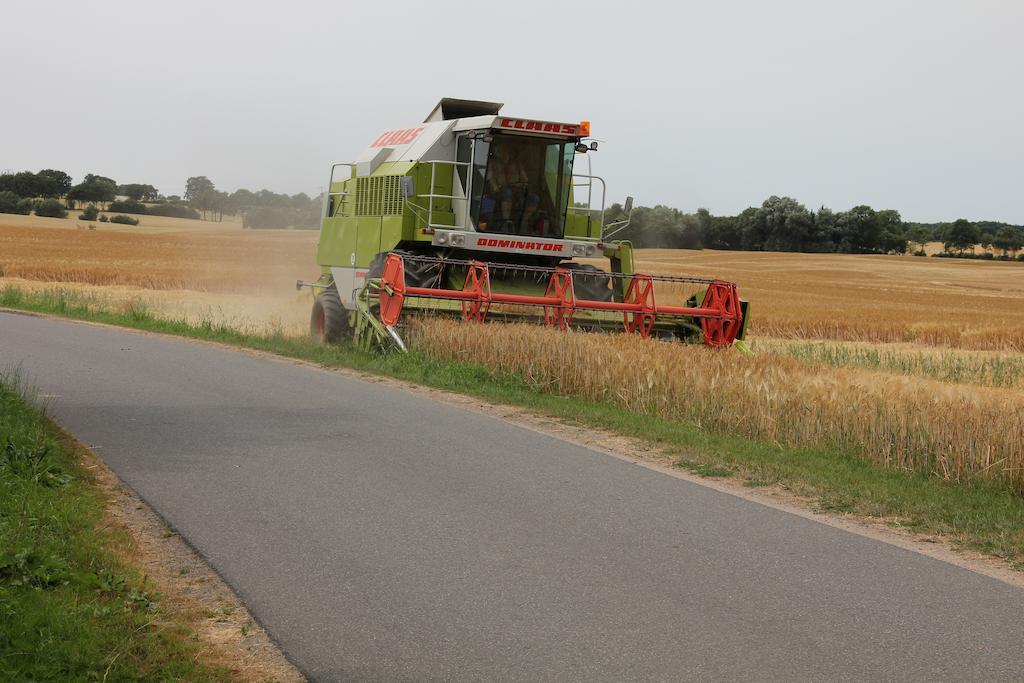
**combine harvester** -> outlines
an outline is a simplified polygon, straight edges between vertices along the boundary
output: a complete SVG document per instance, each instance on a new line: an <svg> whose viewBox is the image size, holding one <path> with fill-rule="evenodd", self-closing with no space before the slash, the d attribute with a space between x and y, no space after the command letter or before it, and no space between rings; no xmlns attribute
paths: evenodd
<svg viewBox="0 0 1024 683"><path fill-rule="evenodd" d="M626 198L624 219L605 225L605 184L599 176L574 172L575 157L597 150L597 142L589 141L590 122L564 123L500 115L501 104L444 98L420 125L383 132L356 161L332 166L318 249L321 278L296 284L316 291L311 320L311 336L326 344L351 336L366 347L405 346L399 333L400 321L410 315L448 315L479 324L489 319L537 321L564 329L615 330L667 339L700 340L712 347L728 347L745 338L747 303L739 298L735 283L709 278L634 273L632 244L610 238L628 225L633 198ZM572 260L608 258L610 271ZM655 294L656 286L672 290L676 304L663 303L669 297ZM591 205L600 188L600 205Z"/></svg>

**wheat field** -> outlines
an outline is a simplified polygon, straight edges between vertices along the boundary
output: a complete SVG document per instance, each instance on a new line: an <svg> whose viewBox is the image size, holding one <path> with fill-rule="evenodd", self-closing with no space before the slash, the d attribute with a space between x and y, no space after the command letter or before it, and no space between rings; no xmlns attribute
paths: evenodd
<svg viewBox="0 0 1024 683"><path fill-rule="evenodd" d="M738 283L741 295L752 303L750 334L755 338L911 344L932 348L1024 352L1024 264L892 256L731 252L675 250L641 250L637 252L637 269L643 272L724 277ZM318 236L315 231L243 230L235 223L213 223L152 217L159 225L78 230L75 220L0 215L0 277L42 282L137 289L140 297L163 290L225 294L225 305L237 303L232 297L272 298L290 293L296 278L313 279L318 273L314 255ZM661 287L658 301L682 298L684 293Z"/></svg>
<svg viewBox="0 0 1024 683"><path fill-rule="evenodd" d="M752 303L748 336L754 355L616 336L558 332L524 325L472 327L441 321L414 326L413 345L431 357L474 361L498 372L514 372L550 391L610 402L624 409L691 421L711 429L797 446L833 445L856 449L888 467L929 472L952 481L991 479L1024 492L1024 264L910 257L658 250L637 251L638 271L723 277L737 282L741 295ZM208 321L254 331L267 327L299 335L307 329L310 297L294 291L294 280L315 278L316 231L245 231L236 225L167 220L156 226L80 229L72 221L0 216L0 284L29 289L64 287L123 304L140 300L152 311L169 317ZM661 303L684 295L663 287L657 294Z"/></svg>
<svg viewBox="0 0 1024 683"><path fill-rule="evenodd" d="M523 324L472 326L444 319L416 322L411 333L414 346L432 358L475 362L499 373L515 374L549 392L607 402L631 412L685 420L718 433L734 434L799 447L833 446L863 454L886 466L909 471L926 471L956 482L987 478L1024 494L1024 393L1018 390L978 386L848 367L834 367L823 373L821 363L774 351L746 355L694 345L671 344L634 336L572 333Z"/></svg>

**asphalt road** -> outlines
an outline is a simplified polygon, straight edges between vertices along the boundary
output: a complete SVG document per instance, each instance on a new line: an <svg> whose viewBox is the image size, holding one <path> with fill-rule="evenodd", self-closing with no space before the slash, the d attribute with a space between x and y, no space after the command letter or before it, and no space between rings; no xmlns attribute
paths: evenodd
<svg viewBox="0 0 1024 683"><path fill-rule="evenodd" d="M676 478L494 419L393 388L293 363L157 336L0 312L0 369L16 365L43 393L59 395L52 409L58 421L92 447L219 571L298 666L314 680L387 679L658 680L711 679L1007 679L1024 679L1024 591L934 559Z"/></svg>

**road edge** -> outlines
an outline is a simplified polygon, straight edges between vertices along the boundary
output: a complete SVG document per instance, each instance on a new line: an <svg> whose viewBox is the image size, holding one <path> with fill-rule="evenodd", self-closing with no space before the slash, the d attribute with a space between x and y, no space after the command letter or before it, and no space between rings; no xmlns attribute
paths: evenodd
<svg viewBox="0 0 1024 683"><path fill-rule="evenodd" d="M115 547L125 563L137 569L160 592L162 604L168 607L178 621L188 627L203 645L202 657L211 663L223 665L242 681L306 682L306 677L246 606L234 590L198 551L172 528L161 515L108 467L100 455L80 441L51 415L45 417L53 426L58 440L92 476L94 485L108 500L104 513L104 524L123 533L130 539L131 552Z"/></svg>

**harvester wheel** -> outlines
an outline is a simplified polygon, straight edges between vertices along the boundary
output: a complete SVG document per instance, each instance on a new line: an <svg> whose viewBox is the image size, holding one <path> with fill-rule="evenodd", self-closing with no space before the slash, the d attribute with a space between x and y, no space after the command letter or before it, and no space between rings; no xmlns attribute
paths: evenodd
<svg viewBox="0 0 1024 683"><path fill-rule="evenodd" d="M563 268L573 271L573 285L576 298L595 301L612 301L613 295L611 284L612 279L607 272L601 270L593 265L568 262L560 264Z"/></svg>
<svg viewBox="0 0 1024 683"><path fill-rule="evenodd" d="M404 265L404 269L406 284L413 287L438 287L438 278L439 266L437 262L407 260ZM379 278L383 272L384 266L389 253L393 253L403 256L417 256L409 251L397 249L391 251L378 254L371 262L368 268L366 278L370 279Z"/></svg>
<svg viewBox="0 0 1024 683"><path fill-rule="evenodd" d="M350 333L349 315L342 305L338 293L332 286L316 296L311 313L310 332L312 338L322 344L329 344L338 342Z"/></svg>

